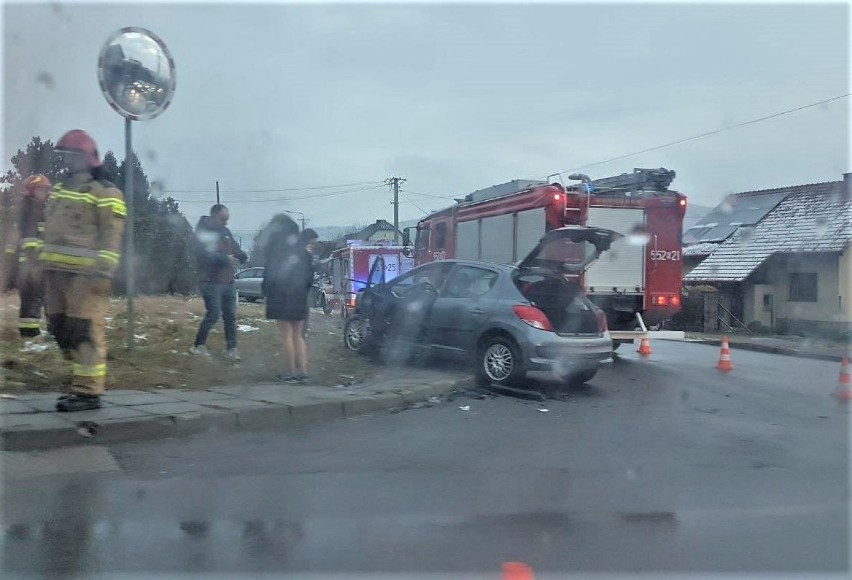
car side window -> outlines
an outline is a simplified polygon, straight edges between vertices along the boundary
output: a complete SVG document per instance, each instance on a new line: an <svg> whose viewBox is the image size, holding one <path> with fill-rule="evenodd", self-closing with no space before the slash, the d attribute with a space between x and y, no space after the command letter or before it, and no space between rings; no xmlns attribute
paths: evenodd
<svg viewBox="0 0 852 580"><path fill-rule="evenodd" d="M496 283L498 278L498 274L492 270L471 266L458 266L453 271L448 280L442 296L452 298L470 298L483 295L490 291Z"/></svg>
<svg viewBox="0 0 852 580"><path fill-rule="evenodd" d="M393 295L399 297L403 297L407 291L416 285L424 282L428 282L436 288L440 290L446 280L453 263L443 263L439 262L422 267L397 278L390 285L390 290Z"/></svg>
<svg viewBox="0 0 852 580"><path fill-rule="evenodd" d="M399 297L404 296L406 292L416 284L425 280L428 280L428 272L434 268L434 266L428 266L406 274L395 279L391 285L390 283L390 290L393 295Z"/></svg>

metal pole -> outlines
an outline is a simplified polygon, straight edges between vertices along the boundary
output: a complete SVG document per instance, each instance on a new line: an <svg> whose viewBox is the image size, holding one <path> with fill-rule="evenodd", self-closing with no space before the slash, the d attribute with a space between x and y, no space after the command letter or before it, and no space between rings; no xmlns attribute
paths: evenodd
<svg viewBox="0 0 852 580"><path fill-rule="evenodd" d="M394 209L394 245L399 245L399 233L398 229L399 225L398 207L399 203L398 201L399 189L399 178L395 177L393 178L394 194L394 203L393 201Z"/></svg>
<svg viewBox="0 0 852 580"><path fill-rule="evenodd" d="M127 303L127 350L134 350L134 306L135 284L134 261L134 197L132 151L132 122L130 118L125 118L125 181L124 188L127 210L127 243L125 260Z"/></svg>
<svg viewBox="0 0 852 580"><path fill-rule="evenodd" d="M216 203L218 206L221 202L220 201L220 196L219 183L220 182L216 181Z"/></svg>

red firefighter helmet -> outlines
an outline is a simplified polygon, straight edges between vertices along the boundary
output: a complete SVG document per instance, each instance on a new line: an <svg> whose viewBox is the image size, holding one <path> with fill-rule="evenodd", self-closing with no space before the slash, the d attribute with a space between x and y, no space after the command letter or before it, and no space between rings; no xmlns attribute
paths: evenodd
<svg viewBox="0 0 852 580"><path fill-rule="evenodd" d="M41 174L35 174L27 178L24 182L24 196L33 196L37 188L50 188L52 184L48 178Z"/></svg>
<svg viewBox="0 0 852 580"><path fill-rule="evenodd" d="M87 162L92 168L101 166L95 141L88 133L82 130L77 129L69 131L63 135L57 143L55 149L58 150L72 150L82 152L85 156Z"/></svg>

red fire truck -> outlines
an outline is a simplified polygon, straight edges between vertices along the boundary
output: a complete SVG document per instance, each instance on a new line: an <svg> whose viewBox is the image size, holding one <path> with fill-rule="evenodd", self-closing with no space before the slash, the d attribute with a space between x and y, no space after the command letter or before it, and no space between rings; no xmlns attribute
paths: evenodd
<svg viewBox="0 0 852 580"><path fill-rule="evenodd" d="M631 173L593 181L583 174L570 175L570 179L582 182L565 187L558 183L518 180L471 193L450 207L427 216L418 223L415 244L415 264L419 265L436 260L454 258L514 264L524 257L547 231L568 225L584 225L608 228L626 236L617 241L584 273L584 286L589 297L605 311L612 336L617 343L631 341L644 335L647 326L656 325L680 310L682 266L681 232L687 202L684 195L668 188L676 172L663 169L636 169Z"/></svg>

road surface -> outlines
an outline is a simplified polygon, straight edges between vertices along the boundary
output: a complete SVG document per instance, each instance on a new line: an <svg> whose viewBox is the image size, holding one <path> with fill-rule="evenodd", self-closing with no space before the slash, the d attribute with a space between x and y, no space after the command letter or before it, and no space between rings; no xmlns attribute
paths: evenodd
<svg viewBox="0 0 852 580"><path fill-rule="evenodd" d="M218 572L236 577L248 573L313 573L315 577L394 577L499 578L502 562L519 561L531 565L539 579L594 572L615 574L762 573L775 578L779 572L844 577L849 568L848 497L848 409L830 396L840 367L835 363L734 350L734 372L723 376L713 369L719 350L704 345L656 341L651 360L640 360L630 348L586 387L542 404L505 397L483 400L462 398L433 407L340 420L290 431L211 434L185 439L67 449L28 455L6 453L2 547L5 576L75 574L80 577Z"/></svg>

